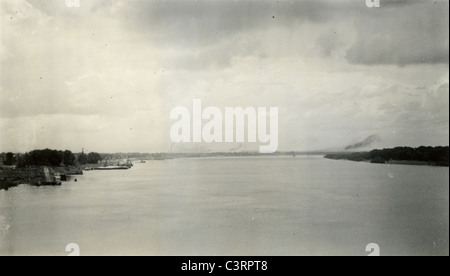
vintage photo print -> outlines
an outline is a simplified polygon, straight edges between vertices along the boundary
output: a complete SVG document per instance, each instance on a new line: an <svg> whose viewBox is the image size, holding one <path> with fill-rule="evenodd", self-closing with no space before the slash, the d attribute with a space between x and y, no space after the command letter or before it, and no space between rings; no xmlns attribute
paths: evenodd
<svg viewBox="0 0 450 276"><path fill-rule="evenodd" d="M22 0L0 0L0 256L96 256L100 255L191 256L449 256L449 0ZM249 263L218 263L187 261L175 265L179 271L270 270L270 259L256 258Z"/></svg>

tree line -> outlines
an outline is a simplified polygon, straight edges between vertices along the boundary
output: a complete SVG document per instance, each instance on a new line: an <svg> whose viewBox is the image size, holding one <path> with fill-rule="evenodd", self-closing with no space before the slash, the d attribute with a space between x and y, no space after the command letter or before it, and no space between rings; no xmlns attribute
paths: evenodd
<svg viewBox="0 0 450 276"><path fill-rule="evenodd" d="M419 161L437 164L438 165L449 165L449 147L422 147L417 148L403 147L397 147L392 149L374 150L370 152L370 156L371 160L376 160L383 161L387 162L392 160L411 161Z"/></svg>
<svg viewBox="0 0 450 276"><path fill-rule="evenodd" d="M379 149L368 152L357 152L335 153L327 154L324 158L333 159L345 159L353 161L364 161L368 160L374 163L385 163L391 161L416 161L428 163L432 165L443 166L449 166L449 147L425 147L423 146L418 148L404 147L399 147L388 149Z"/></svg>
<svg viewBox="0 0 450 276"><path fill-rule="evenodd" d="M68 150L62 151L47 149L42 150L36 150L22 154L15 154L10 152L1 155L3 161L3 165L7 166L11 166L15 165L19 167L40 166L70 166L90 164L96 164L104 159L102 157L99 153L92 152L86 155L84 152L77 154L75 154Z"/></svg>

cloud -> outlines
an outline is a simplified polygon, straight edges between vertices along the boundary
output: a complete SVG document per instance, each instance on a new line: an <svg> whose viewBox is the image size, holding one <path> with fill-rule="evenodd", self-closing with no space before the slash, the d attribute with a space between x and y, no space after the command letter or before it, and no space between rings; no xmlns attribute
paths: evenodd
<svg viewBox="0 0 450 276"><path fill-rule="evenodd" d="M82 1L81 9L67 8L63 0L6 0L1 2L1 40L0 109L1 149L51 146L52 133L58 133L58 143L76 149L90 143L104 151L127 151L127 146L136 151L165 151L171 146L167 130L171 125L168 115L173 107L180 105L191 106L193 98L201 98L205 106L276 106L280 108L280 150L306 150L346 145L350 137L366 137L376 132L383 137L383 143L441 144L448 139L448 1L382 1L381 9L368 9L362 0L246 1L178 1L98 0ZM76 131L61 129L57 121L75 127ZM18 137L25 132L24 138L12 139L7 137ZM246 144L239 150L252 148ZM234 146L226 145L224 151ZM199 149L208 150L202 144Z"/></svg>
<svg viewBox="0 0 450 276"><path fill-rule="evenodd" d="M126 22L128 29L137 31L148 38L154 38L158 43L167 47L204 48L209 51L211 45L223 43L243 34L248 35L276 28L295 30L303 25L336 26L345 23L347 28L333 31L325 31L321 34L311 34L310 39L318 38L317 43L323 55L328 56L335 52L346 51L345 57L347 61L353 64L373 65L390 64L401 66L416 64L448 63L449 44L448 39L448 1L418 1L384 0L380 9L370 9L365 6L364 1L309 1L209 1L202 0L198 1L131 2L118 13L133 18ZM234 49L242 49L237 44ZM213 63L218 61L212 57ZM290 54L297 53L293 50Z"/></svg>
<svg viewBox="0 0 450 276"><path fill-rule="evenodd" d="M275 2L266 0L260 1L209 1L205 0L193 1L171 1L162 2L148 1L131 1L118 13L122 14L133 15L132 20L128 21L130 27L150 36L157 34L157 38L167 42L177 42L184 46L199 46L212 43L245 31L259 29L265 29L270 26L283 25L291 25L297 22L311 21L317 23L331 20L335 17L332 8L345 9L342 5L337 5L330 1L305 0L301 1L279 1ZM349 4L345 1L341 3L345 6Z"/></svg>
<svg viewBox="0 0 450 276"><path fill-rule="evenodd" d="M367 11L361 16L355 19L355 24L358 24L356 41L347 51L346 58L351 64L376 65L388 64L402 66L418 64L448 64L449 60L449 27L448 23L449 13L449 5L448 1L423 1L419 3L415 2L412 5L404 1L386 2L389 3L397 3L391 7L378 9L375 15L369 15Z"/></svg>

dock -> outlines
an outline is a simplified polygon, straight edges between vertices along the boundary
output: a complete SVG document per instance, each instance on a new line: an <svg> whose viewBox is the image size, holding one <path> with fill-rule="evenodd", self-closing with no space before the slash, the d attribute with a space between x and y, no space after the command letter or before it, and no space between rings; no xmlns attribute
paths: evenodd
<svg viewBox="0 0 450 276"><path fill-rule="evenodd" d="M38 186L60 186L61 184L61 177L56 175L52 173L48 167L43 167L44 177L45 175L45 181L40 181L38 182Z"/></svg>

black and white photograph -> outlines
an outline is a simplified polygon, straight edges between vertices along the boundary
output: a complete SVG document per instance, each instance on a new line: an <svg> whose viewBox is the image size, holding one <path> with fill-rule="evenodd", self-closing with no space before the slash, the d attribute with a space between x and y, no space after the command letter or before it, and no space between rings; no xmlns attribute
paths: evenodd
<svg viewBox="0 0 450 276"><path fill-rule="evenodd" d="M187 261L174 264L175 271L274 271L269 256L449 256L449 0L73 0L0 0L0 256L185 256ZM236 256L225 263L202 263L188 258ZM252 261L238 261L240 257L252 257Z"/></svg>

